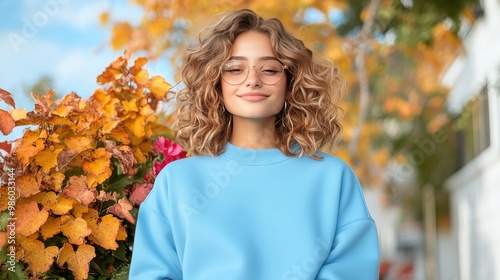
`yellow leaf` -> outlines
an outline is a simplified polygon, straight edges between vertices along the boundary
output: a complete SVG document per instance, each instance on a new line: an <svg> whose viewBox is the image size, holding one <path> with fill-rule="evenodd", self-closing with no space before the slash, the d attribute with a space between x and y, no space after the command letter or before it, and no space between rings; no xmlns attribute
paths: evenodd
<svg viewBox="0 0 500 280"><path fill-rule="evenodd" d="M15 154L23 165L23 166L27 166L31 158L32 157L45 148L44 139L39 138L39 133L35 131L28 131L24 133L22 138L21 143L14 151Z"/></svg>
<svg viewBox="0 0 500 280"><path fill-rule="evenodd" d="M121 121L119 118L115 118L117 119L111 119L104 124L102 128L102 132L105 134L109 134L114 130Z"/></svg>
<svg viewBox="0 0 500 280"><path fill-rule="evenodd" d="M135 76L139 72L143 69L141 68L148 63L148 59L144 57L139 57L134 61L134 65L130 68L130 72Z"/></svg>
<svg viewBox="0 0 500 280"><path fill-rule="evenodd" d="M120 241L126 240L126 239L128 235L127 236L126 228L122 225L120 223L120 225L116 238L116 240L122 240Z"/></svg>
<svg viewBox="0 0 500 280"><path fill-rule="evenodd" d="M132 37L132 28L129 23L123 22L122 23L118 23L113 27L112 34L111 44L114 49L119 49L126 45L127 43L131 41Z"/></svg>
<svg viewBox="0 0 500 280"><path fill-rule="evenodd" d="M42 167L43 172L47 174L49 173L51 169L57 165L57 161L59 153L64 149L60 148L53 151L47 150L47 149L42 151L35 155L34 159L36 164Z"/></svg>
<svg viewBox="0 0 500 280"><path fill-rule="evenodd" d="M0 212L4 211L4 210L8 209L9 205L9 201L14 201L9 198L8 192L8 188L3 186L1 187L0 188Z"/></svg>
<svg viewBox="0 0 500 280"><path fill-rule="evenodd" d="M71 211L74 217L77 218L82 218L82 216L84 213L88 213L89 209L89 207L81 205L77 203L73 205L73 210Z"/></svg>
<svg viewBox="0 0 500 280"><path fill-rule="evenodd" d="M149 80L149 74L147 70L143 69L141 69L134 77L134 81L140 86L145 86L148 84Z"/></svg>
<svg viewBox="0 0 500 280"><path fill-rule="evenodd" d="M130 144L131 141L127 132L124 128L123 126L119 126L115 128L109 133L109 135L110 137L119 142L126 145Z"/></svg>
<svg viewBox="0 0 500 280"><path fill-rule="evenodd" d="M19 120L27 118L26 117L26 109L22 108L18 108L20 109L14 109L10 111L10 113L15 122Z"/></svg>
<svg viewBox="0 0 500 280"><path fill-rule="evenodd" d="M101 13L99 18L100 20L101 25L106 25L109 21L109 12L105 12Z"/></svg>
<svg viewBox="0 0 500 280"><path fill-rule="evenodd" d="M23 249L24 253L23 260L28 263L31 269L35 275L43 273L49 270L55 259L59 253L59 248L55 246L50 246L45 248L45 244L38 240L30 238L20 238L20 242L19 242Z"/></svg>
<svg viewBox="0 0 500 280"><path fill-rule="evenodd" d="M134 156L136 159L138 163L145 163L147 161L147 157L144 154L140 147L135 147L133 153L134 151Z"/></svg>
<svg viewBox="0 0 500 280"><path fill-rule="evenodd" d="M146 121L145 123L145 118L143 115L139 115L134 119L128 119L125 123L126 127L128 127L131 131L133 135L139 138L143 138L145 135L145 127Z"/></svg>
<svg viewBox="0 0 500 280"><path fill-rule="evenodd" d="M57 202L53 205L51 209L54 214L58 215L62 215L66 214L73 208L73 204L77 203L74 199L65 197L66 196L60 195L57 198Z"/></svg>
<svg viewBox="0 0 500 280"><path fill-rule="evenodd" d="M51 189L55 191L60 191L62 187L62 184L65 178L65 175L61 172L53 172L51 173L52 183L52 187Z"/></svg>
<svg viewBox="0 0 500 280"><path fill-rule="evenodd" d="M138 99L134 98L129 101L126 100L122 101L122 105L124 110L125 110L125 113L132 112L138 112L139 110L139 108L137 106L137 100Z"/></svg>
<svg viewBox="0 0 500 280"><path fill-rule="evenodd" d="M55 192L51 191L49 192L41 192L31 197L31 199L42 205L44 209L49 210L57 203L57 197Z"/></svg>
<svg viewBox="0 0 500 280"><path fill-rule="evenodd" d="M85 238L90 235L92 231L88 226L86 221L81 218L74 218L69 215L65 215L61 217L61 230L63 234L67 237L69 242L76 245L81 245L85 243Z"/></svg>
<svg viewBox="0 0 500 280"><path fill-rule="evenodd" d="M97 148L92 154L92 160L83 162L82 166L83 170L87 173L87 185L92 188L96 186L96 184L100 184L110 177L112 173L110 166L111 162L111 153L107 152L104 148Z"/></svg>
<svg viewBox="0 0 500 280"><path fill-rule="evenodd" d="M76 137L67 138L64 143L67 148L71 151L75 153L79 153L86 150L91 149L93 148L94 144L94 142L91 136L74 136Z"/></svg>
<svg viewBox="0 0 500 280"><path fill-rule="evenodd" d="M166 95L171 87L171 85L165 81L163 77L159 76L155 76L150 79L150 84L148 87L157 99L161 99L165 98Z"/></svg>
<svg viewBox="0 0 500 280"><path fill-rule="evenodd" d="M16 184L17 190L19 193L21 198L22 197L27 197L35 194L41 191L40 190L39 184L35 177L27 175L23 175L16 179Z"/></svg>
<svg viewBox="0 0 500 280"><path fill-rule="evenodd" d="M90 239L102 247L106 249L114 250L118 248L118 244L116 242L116 237L119 231L120 221L115 217L111 214L106 215L100 219L98 213L95 209L89 209L89 212L82 215L82 218L85 219L92 232Z"/></svg>
<svg viewBox="0 0 500 280"><path fill-rule="evenodd" d="M61 268L66 262L68 264L68 268L72 271L76 280L80 280L87 279L91 260L96 256L94 247L86 244L80 245L76 251L73 250L73 246L68 243L64 243L59 255L57 263Z"/></svg>
<svg viewBox="0 0 500 280"><path fill-rule="evenodd" d="M97 194L96 190L91 190L87 187L86 180L86 176L72 176L68 181L66 186L61 194L69 198L72 198L84 206L88 206L91 202L95 201L95 198Z"/></svg>
<svg viewBox="0 0 500 280"><path fill-rule="evenodd" d="M61 223L61 218L59 217L55 218L51 216L49 216L46 222L41 226L40 231L44 240L46 240L61 232L61 227L60 229Z"/></svg>
<svg viewBox="0 0 500 280"><path fill-rule="evenodd" d="M73 110L73 106L64 105L60 105L54 109L53 114L61 117L65 117Z"/></svg>
<svg viewBox="0 0 500 280"><path fill-rule="evenodd" d="M16 232L23 236L28 236L38 231L41 226L45 223L48 217L48 211L43 208L40 210L36 201L24 199L18 202L16 206L16 219L17 217L16 226Z"/></svg>

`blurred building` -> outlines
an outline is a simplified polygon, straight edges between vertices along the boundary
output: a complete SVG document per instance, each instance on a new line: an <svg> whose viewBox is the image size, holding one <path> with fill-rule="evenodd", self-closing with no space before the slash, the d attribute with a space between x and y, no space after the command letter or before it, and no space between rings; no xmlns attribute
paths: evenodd
<svg viewBox="0 0 500 280"><path fill-rule="evenodd" d="M443 77L443 82L451 88L448 104L448 108L456 117L454 124L457 134L457 142L460 168L447 181L447 187L450 192L451 206L452 230L450 236L438 236L437 279L448 280L489 280L500 279L500 105L500 0L480 0L482 9L477 20L466 32L464 36L465 52L459 55Z"/></svg>

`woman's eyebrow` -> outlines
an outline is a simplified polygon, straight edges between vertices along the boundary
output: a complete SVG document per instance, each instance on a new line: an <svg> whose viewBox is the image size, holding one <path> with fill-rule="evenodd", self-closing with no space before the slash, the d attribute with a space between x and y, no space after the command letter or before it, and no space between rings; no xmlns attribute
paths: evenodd
<svg viewBox="0 0 500 280"><path fill-rule="evenodd" d="M257 59L260 61L265 61L274 60L279 61L276 57L272 56L264 56ZM248 58L244 56L234 56L230 57L230 61L231 60L248 61Z"/></svg>

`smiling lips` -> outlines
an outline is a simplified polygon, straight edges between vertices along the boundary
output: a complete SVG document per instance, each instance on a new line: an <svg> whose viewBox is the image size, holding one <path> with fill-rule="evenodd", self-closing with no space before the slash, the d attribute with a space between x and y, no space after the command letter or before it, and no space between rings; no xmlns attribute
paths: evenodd
<svg viewBox="0 0 500 280"><path fill-rule="evenodd" d="M262 93L245 93L237 96L247 101L254 102L262 101L263 100L269 97L270 96Z"/></svg>

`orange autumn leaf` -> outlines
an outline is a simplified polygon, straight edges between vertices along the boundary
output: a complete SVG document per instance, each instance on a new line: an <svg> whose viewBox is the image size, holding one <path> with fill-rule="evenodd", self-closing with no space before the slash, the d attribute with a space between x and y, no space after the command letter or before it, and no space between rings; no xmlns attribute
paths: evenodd
<svg viewBox="0 0 500 280"><path fill-rule="evenodd" d="M143 115L139 115L134 119L129 119L125 121L125 125L129 128L134 136L138 138L142 138L146 135L145 129L145 125L146 123L145 118Z"/></svg>
<svg viewBox="0 0 500 280"><path fill-rule="evenodd" d="M57 196L55 192L51 191L47 192L43 192L37 193L38 194L32 196L31 199L42 205L43 208L47 210L51 210L53 206L57 203Z"/></svg>
<svg viewBox="0 0 500 280"><path fill-rule="evenodd" d="M53 114L61 117L65 117L73 110L73 106L65 105L60 105L54 109Z"/></svg>
<svg viewBox="0 0 500 280"><path fill-rule="evenodd" d="M21 108L17 109L14 109L10 111L10 113L15 122L26 118L27 117L26 110L27 109Z"/></svg>
<svg viewBox="0 0 500 280"><path fill-rule="evenodd" d="M99 17L100 24L103 26L105 26L109 21L109 12L102 12Z"/></svg>
<svg viewBox="0 0 500 280"><path fill-rule="evenodd" d="M42 234L43 240L47 240L47 239L52 237L60 232L61 232L61 218L59 217L56 218L49 216L46 222L42 225L40 229L40 233Z"/></svg>
<svg viewBox="0 0 500 280"><path fill-rule="evenodd" d="M53 205L51 209L54 214L61 215L67 214L72 208L73 210L73 204L77 202L72 198L68 198L60 194L57 198L57 202Z"/></svg>
<svg viewBox="0 0 500 280"><path fill-rule="evenodd" d="M95 175L100 175L104 173L110 173L110 163L111 153L110 153L103 148L98 148L91 155L92 159L89 161L84 162L82 167L86 173L89 173Z"/></svg>
<svg viewBox="0 0 500 280"><path fill-rule="evenodd" d="M15 126L15 122L13 118L10 113L4 110L0 109L0 130L4 136L10 134Z"/></svg>
<svg viewBox="0 0 500 280"><path fill-rule="evenodd" d="M94 145L93 139L89 136L74 136L76 137L66 138L64 142L65 146L72 152L77 153L90 149L92 149Z"/></svg>
<svg viewBox="0 0 500 280"><path fill-rule="evenodd" d="M31 269L34 273L36 275L47 272L53 263L55 258L59 255L59 248L56 246L50 246L45 248L45 244L38 240L30 238L19 238L19 244L21 245L24 252L22 259L29 264Z"/></svg>
<svg viewBox="0 0 500 280"><path fill-rule="evenodd" d="M45 223L47 219L49 214L47 210L43 208L40 210L36 201L31 200L27 199L23 199L18 202L16 206L16 219L17 217L16 226L16 232L23 236L28 236L38 231L41 226Z"/></svg>
<svg viewBox="0 0 500 280"><path fill-rule="evenodd" d="M30 196L40 192L40 189L39 184L35 177L27 175L23 175L16 179L16 187L18 192L22 198Z"/></svg>
<svg viewBox="0 0 500 280"><path fill-rule="evenodd" d="M85 243L85 238L90 235L92 231L88 226L86 221L81 218L74 218L69 215L61 216L61 224L60 228L62 232L68 239L69 243L77 245L81 245Z"/></svg>
<svg viewBox="0 0 500 280"><path fill-rule="evenodd" d="M8 237L6 232L0 232L0 249L4 247L7 243L8 242L7 239Z"/></svg>
<svg viewBox="0 0 500 280"><path fill-rule="evenodd" d="M65 177L64 173L60 172L51 172L50 177L50 182L49 180L50 185L50 189L54 190L55 191L60 191L62 187L62 184L65 178Z"/></svg>
<svg viewBox="0 0 500 280"><path fill-rule="evenodd" d="M116 237L118 233L120 222L118 219L111 214L106 215L100 218L98 212L94 209L89 209L89 212L82 215L83 219L85 219L92 232L90 239L102 247L106 249L114 250L118 248L118 244L116 242Z"/></svg>
<svg viewBox="0 0 500 280"><path fill-rule="evenodd" d="M106 134L110 134L118 125L122 121L118 118L115 118L111 119L104 124L102 128L102 132Z"/></svg>
<svg viewBox="0 0 500 280"><path fill-rule="evenodd" d="M23 136L20 144L14 151L15 154L23 165L23 166L27 166L30 160L30 158L34 156L39 152L45 149L44 140L43 138L39 138L40 134L36 131L27 131Z"/></svg>
<svg viewBox="0 0 500 280"><path fill-rule="evenodd" d="M73 205L73 208L71 212L74 217L77 218L82 218L82 216L84 213L88 213L89 209L88 205L87 207L77 203Z"/></svg>
<svg viewBox="0 0 500 280"><path fill-rule="evenodd" d="M113 28L112 32L112 36L111 43L112 41L112 46L114 49L118 49L124 46L129 42L131 41L132 37L132 28L130 24L126 22L120 22L122 23L117 23Z"/></svg>
<svg viewBox="0 0 500 280"><path fill-rule="evenodd" d="M113 129L109 134L109 136L117 141L122 143L122 144L126 145L130 144L131 141L129 136L125 129L121 126Z"/></svg>
<svg viewBox="0 0 500 280"><path fill-rule="evenodd" d="M83 162L82 166L83 170L87 173L87 185L92 188L96 186L96 184L101 184L112 175L112 171L110 167L111 163L111 153L107 152L104 148L97 148L92 154L90 160Z"/></svg>
<svg viewBox="0 0 500 280"><path fill-rule="evenodd" d="M137 105L137 100L138 99L134 98L130 100L125 100L121 102L122 105L125 112L125 113L132 112L138 112L139 110L139 109Z"/></svg>
<svg viewBox="0 0 500 280"><path fill-rule="evenodd" d="M15 102L13 98L11 93L5 90L0 88L0 100L1 100L12 107L15 108Z"/></svg>
<svg viewBox="0 0 500 280"><path fill-rule="evenodd" d="M130 69L130 71L133 75L137 75L142 69L142 67L148 63L148 59L144 57L137 57L139 58L135 59L134 64Z"/></svg>
<svg viewBox="0 0 500 280"><path fill-rule="evenodd" d="M128 236L127 233L126 228L122 225L120 225L116 238L116 240L117 240L121 241L126 240L127 236Z"/></svg>
<svg viewBox="0 0 500 280"><path fill-rule="evenodd" d="M160 76L155 76L150 79L150 84L148 87L156 98L161 100L161 99L165 98L166 94L167 94L171 87L171 85L167 82L166 82L164 78Z"/></svg>
<svg viewBox="0 0 500 280"><path fill-rule="evenodd" d="M89 271L90 261L96 256L94 247L89 245L85 244L78 246L76 251L73 250L73 246L69 243L65 243L60 251L57 263L62 268L66 262L68 267L73 273L76 280L80 280L87 279Z"/></svg>
<svg viewBox="0 0 500 280"><path fill-rule="evenodd" d="M11 200L8 195L8 189L6 186L2 185L0 185L0 212L4 211L4 210L8 209L9 205L9 203Z"/></svg>
<svg viewBox="0 0 500 280"><path fill-rule="evenodd" d="M82 176L73 176L69 178L66 186L61 194L69 198L72 198L84 206L88 206L91 202L95 201L96 194L98 193L94 190L90 190L86 183L86 177Z"/></svg>
<svg viewBox="0 0 500 280"><path fill-rule="evenodd" d="M135 224L135 220L131 214L130 211L133 207L133 205L125 198L121 198L118 202L109 208L108 207L108 212L112 213L121 218L123 218L130 222L130 223Z"/></svg>
<svg viewBox="0 0 500 280"><path fill-rule="evenodd" d="M43 172L44 172L48 174L51 168L55 167L57 165L57 161L59 153L64 149L60 148L53 151L49 150L44 150L35 155L34 160L35 158L35 163L42 167Z"/></svg>
<svg viewBox="0 0 500 280"><path fill-rule="evenodd" d="M149 74L147 70L143 69L141 69L138 73L134 75L134 80L137 84L137 85L141 86L145 86L148 84L149 80Z"/></svg>

